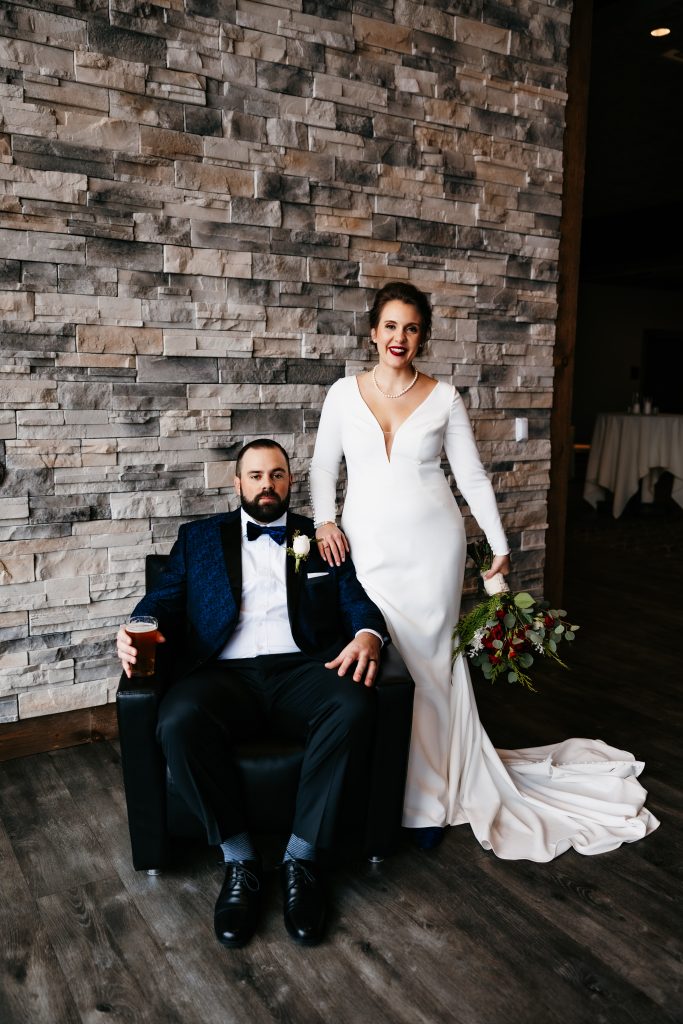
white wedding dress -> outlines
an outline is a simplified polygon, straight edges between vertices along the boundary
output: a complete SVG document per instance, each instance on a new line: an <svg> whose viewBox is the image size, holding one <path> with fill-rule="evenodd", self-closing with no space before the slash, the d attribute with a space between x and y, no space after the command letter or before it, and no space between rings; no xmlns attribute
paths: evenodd
<svg viewBox="0 0 683 1024"><path fill-rule="evenodd" d="M392 638L414 679L416 690L403 824L411 828L469 823L480 844L502 858L548 861L572 847L582 854L599 854L640 838L657 827L658 821L644 806L646 793L636 778L644 767L630 753L613 748L599 740L571 739L555 745L511 751L495 750L479 720L466 660L461 657L451 666L452 633L458 618L466 555L466 540L462 517L440 464L444 448L459 489L496 554L508 551L489 478L483 469L463 402L453 386L440 382L396 431L389 459L379 423L362 398L355 376L334 383L324 403L311 469L311 493L316 521L335 520L335 496L341 458L345 456L348 480L342 522L360 582L384 614Z"/></svg>

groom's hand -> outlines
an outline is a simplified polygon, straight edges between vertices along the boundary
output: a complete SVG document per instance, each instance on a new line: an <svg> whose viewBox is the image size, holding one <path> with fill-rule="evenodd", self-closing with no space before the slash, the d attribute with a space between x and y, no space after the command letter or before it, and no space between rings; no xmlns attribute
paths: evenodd
<svg viewBox="0 0 683 1024"><path fill-rule="evenodd" d="M121 626L117 634L116 640L117 644L117 655L122 665L123 670L129 680L132 676L132 671L137 659L137 650L133 644L130 635L126 630L124 626ZM165 637L157 630L155 636L155 643L165 643Z"/></svg>
<svg viewBox="0 0 683 1024"><path fill-rule="evenodd" d="M360 632L340 653L334 660L325 664L327 669L338 669L338 676L344 676L352 664L357 663L353 676L355 682L364 682L365 686L369 687L373 685L378 669L381 646L381 642L377 636L369 632Z"/></svg>

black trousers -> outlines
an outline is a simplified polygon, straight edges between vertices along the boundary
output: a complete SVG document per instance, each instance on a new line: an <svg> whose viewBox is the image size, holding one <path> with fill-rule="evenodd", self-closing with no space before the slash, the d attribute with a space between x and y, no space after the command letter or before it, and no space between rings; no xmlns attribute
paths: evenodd
<svg viewBox="0 0 683 1024"><path fill-rule="evenodd" d="M331 847L343 790L363 784L363 773L367 770L376 710L374 690L354 681L349 673L342 677L300 652L215 662L194 672L172 686L160 704L157 734L179 793L205 827L209 844L216 845L247 828L240 783L232 757L232 745L263 735L264 729L278 736L302 740L305 747L292 832L320 849Z"/></svg>

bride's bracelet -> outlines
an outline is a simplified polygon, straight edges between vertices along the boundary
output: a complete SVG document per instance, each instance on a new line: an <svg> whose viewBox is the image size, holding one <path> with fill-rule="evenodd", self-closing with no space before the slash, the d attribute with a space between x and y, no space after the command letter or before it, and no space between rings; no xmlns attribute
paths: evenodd
<svg viewBox="0 0 683 1024"><path fill-rule="evenodd" d="M331 525L336 526L336 522L333 520L326 520L324 521L314 522L314 528L317 529L327 525Z"/></svg>

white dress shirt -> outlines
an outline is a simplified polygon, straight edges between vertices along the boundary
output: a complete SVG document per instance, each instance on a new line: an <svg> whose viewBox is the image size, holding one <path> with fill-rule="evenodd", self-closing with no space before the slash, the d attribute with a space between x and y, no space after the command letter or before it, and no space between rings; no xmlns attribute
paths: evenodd
<svg viewBox="0 0 683 1024"><path fill-rule="evenodd" d="M241 509L242 604L234 631L219 655L219 660L256 657L262 655L300 652L292 634L288 613L286 578L286 543L278 545L266 533L250 542L247 537L247 521L258 522ZM287 518L285 514L267 526L285 526ZM378 637L383 646L383 638L374 630L365 627L355 633L369 632Z"/></svg>
<svg viewBox="0 0 683 1024"><path fill-rule="evenodd" d="M221 653L219 659L249 658L262 655L300 652L294 640L288 618L286 579L286 543L278 545L266 533L251 542L247 538L247 523L251 518L241 509L242 602L236 627ZM285 526L286 514L266 525L273 526Z"/></svg>

